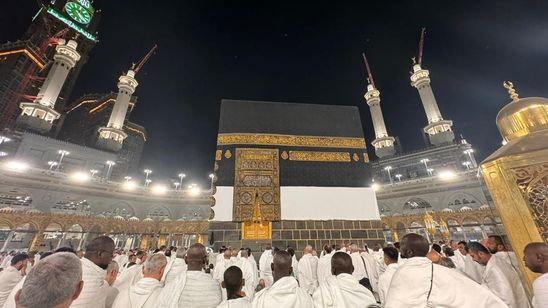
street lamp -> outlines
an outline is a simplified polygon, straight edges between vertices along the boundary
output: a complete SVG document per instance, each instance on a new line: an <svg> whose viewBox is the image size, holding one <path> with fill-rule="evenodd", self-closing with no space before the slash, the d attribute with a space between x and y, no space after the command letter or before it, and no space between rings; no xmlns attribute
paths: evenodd
<svg viewBox="0 0 548 308"><path fill-rule="evenodd" d="M430 161L429 160L428 158L424 158L420 160L420 163L424 164L425 168L426 169L429 176L431 176L433 175L429 172L428 171L429 167L428 169L428 164L426 164Z"/></svg>
<svg viewBox="0 0 548 308"><path fill-rule="evenodd" d="M466 161L461 164L464 165L468 171L471 167L471 163L470 161Z"/></svg>
<svg viewBox="0 0 548 308"><path fill-rule="evenodd" d="M180 179L178 187L179 185L182 189L182 182L183 180L186 176L187 175L183 173L179 173L178 176ZM177 185L176 188L177 190Z"/></svg>
<svg viewBox="0 0 548 308"><path fill-rule="evenodd" d="M402 174L396 174L395 177L399 180L397 181L401 182Z"/></svg>
<svg viewBox="0 0 548 308"><path fill-rule="evenodd" d="M62 150L62 149L58 151L58 155L59 154L61 155L59 160L56 166L57 166L56 169L58 172L61 166L62 161L64 157L65 156L70 154L70 152L65 150Z"/></svg>
<svg viewBox="0 0 548 308"><path fill-rule="evenodd" d="M90 172L93 179L95 176L99 171L95 169L91 169L89 170Z"/></svg>
<svg viewBox="0 0 548 308"><path fill-rule="evenodd" d="M59 164L58 163L54 161L48 161L49 170L53 170L51 169Z"/></svg>
<svg viewBox="0 0 548 308"><path fill-rule="evenodd" d="M143 171L145 174L145 186L147 186L146 184L149 177L149 174L152 173L152 170L148 169L146 169Z"/></svg>
<svg viewBox="0 0 548 308"><path fill-rule="evenodd" d="M393 180L391 176L390 170L394 169L390 166L387 166L383 169L386 170L388 172L388 176L390 180L390 184L393 184Z"/></svg>
<svg viewBox="0 0 548 308"><path fill-rule="evenodd" d="M7 137L3 136L0 135L0 145L5 142L7 142L11 141L11 139Z"/></svg>
<svg viewBox="0 0 548 308"><path fill-rule="evenodd" d="M152 181L152 180L147 178L145 181L145 187L148 187Z"/></svg>
<svg viewBox="0 0 548 308"><path fill-rule="evenodd" d="M463 152L463 153L468 155L471 162L474 162L475 161L473 157L472 158L472 153L474 153L474 151L471 147L470 149L468 149L464 151Z"/></svg>
<svg viewBox="0 0 548 308"><path fill-rule="evenodd" d="M116 163L113 161L109 161L111 160L107 161L106 162L106 163L108 166L106 177L107 182L108 181L110 177L110 173L113 165L114 166Z"/></svg>
<svg viewBox="0 0 548 308"><path fill-rule="evenodd" d="M4 157L8 155L8 153L6 152L0 151L0 157Z"/></svg>
<svg viewBox="0 0 548 308"><path fill-rule="evenodd" d="M178 182L173 182L174 187L175 185L175 190L179 190L178 189L180 185L180 183Z"/></svg>
<svg viewBox="0 0 548 308"><path fill-rule="evenodd" d="M127 183L128 182L133 178L130 176L125 176L124 179Z"/></svg>

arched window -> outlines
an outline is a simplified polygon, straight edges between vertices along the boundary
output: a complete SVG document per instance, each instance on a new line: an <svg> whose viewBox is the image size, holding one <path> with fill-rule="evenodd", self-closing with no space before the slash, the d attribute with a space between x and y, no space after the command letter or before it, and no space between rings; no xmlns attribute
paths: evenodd
<svg viewBox="0 0 548 308"><path fill-rule="evenodd" d="M161 207L157 207L148 212L147 217L156 220L163 220L167 218L168 220L170 217L170 216L167 210Z"/></svg>
<svg viewBox="0 0 548 308"><path fill-rule="evenodd" d="M432 207L428 202L420 198L412 198L404 203L403 208L404 212L415 212L415 210L430 208Z"/></svg>
<svg viewBox="0 0 548 308"><path fill-rule="evenodd" d="M61 200L55 203L55 204L51 209L51 213L69 214L82 215L91 215L91 205L85 200L66 200Z"/></svg>

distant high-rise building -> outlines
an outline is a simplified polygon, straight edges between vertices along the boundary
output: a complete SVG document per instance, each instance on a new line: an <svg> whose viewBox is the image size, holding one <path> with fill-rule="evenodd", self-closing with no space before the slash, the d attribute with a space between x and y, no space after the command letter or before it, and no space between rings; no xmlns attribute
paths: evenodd
<svg viewBox="0 0 548 308"><path fill-rule="evenodd" d="M42 86L42 82L52 67L49 63L54 63L53 58L58 38L73 39L77 44L77 51L81 56L75 67L71 69L54 104L54 109L59 111L63 110L76 82L77 78L88 59L89 53L97 41L96 32L100 17L100 10L95 10L89 0L58 0L56 1L44 1L28 29L18 42L10 42L0 45L0 128L10 127L15 123L15 119L21 114L19 107L22 100L33 100Z"/></svg>

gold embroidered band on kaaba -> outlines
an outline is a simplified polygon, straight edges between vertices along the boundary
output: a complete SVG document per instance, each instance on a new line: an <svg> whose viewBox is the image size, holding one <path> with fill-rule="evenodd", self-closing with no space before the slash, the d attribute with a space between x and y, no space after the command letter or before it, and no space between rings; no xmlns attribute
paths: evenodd
<svg viewBox="0 0 548 308"><path fill-rule="evenodd" d="M305 151L289 151L289 160L298 161L306 161L329 162L350 162L351 158L350 153L346 152L327 152Z"/></svg>
<svg viewBox="0 0 548 308"><path fill-rule="evenodd" d="M366 149L365 138L345 137L311 136L288 135L270 134L240 134L224 133L218 135L217 145L273 145L284 146L307 147L345 148Z"/></svg>

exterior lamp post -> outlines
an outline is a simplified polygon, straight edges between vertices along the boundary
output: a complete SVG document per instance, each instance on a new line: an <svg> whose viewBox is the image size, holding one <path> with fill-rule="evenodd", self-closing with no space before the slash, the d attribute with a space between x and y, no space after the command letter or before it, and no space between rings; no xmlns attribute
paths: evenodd
<svg viewBox="0 0 548 308"><path fill-rule="evenodd" d="M106 177L107 182L109 180L112 167L113 166L116 164L114 161L109 161L111 160L107 161L106 162L106 163L108 166Z"/></svg>
<svg viewBox="0 0 548 308"><path fill-rule="evenodd" d="M182 187L182 183L183 179L187 176L185 175L187 174L181 173L178 174L179 180L180 178L179 184L180 185L176 186L176 190L178 186L179 187L183 188Z"/></svg>
<svg viewBox="0 0 548 308"><path fill-rule="evenodd" d="M58 163L54 161L48 161L49 170L52 170L56 165L57 167Z"/></svg>
<svg viewBox="0 0 548 308"><path fill-rule="evenodd" d="M56 166L57 166L56 169L58 172L61 166L62 161L64 157L65 156L70 154L70 152L65 150L59 150L58 153L59 154L61 155L59 160Z"/></svg>
<svg viewBox="0 0 548 308"><path fill-rule="evenodd" d="M145 181L145 187L148 187L152 181L152 180L147 178Z"/></svg>
<svg viewBox="0 0 548 308"><path fill-rule="evenodd" d="M393 184L393 180L391 176L390 170L392 170L392 167L391 166L387 166L383 169L387 171L391 186Z"/></svg>
<svg viewBox="0 0 548 308"><path fill-rule="evenodd" d="M468 149L462 152L465 154L467 154L471 162L474 162L475 161L473 157L472 158L472 153L474 153L474 150L470 148L471 149Z"/></svg>
<svg viewBox="0 0 548 308"><path fill-rule="evenodd" d="M432 168L428 168L427 171L430 177L431 175L432 177L434 169Z"/></svg>
<svg viewBox="0 0 548 308"><path fill-rule="evenodd" d="M402 174L396 174L395 176L398 180L398 182L401 182Z"/></svg>
<svg viewBox="0 0 548 308"><path fill-rule="evenodd" d="M98 170L94 169L90 169L92 170L89 170L91 174L92 178L95 177L95 176L98 172Z"/></svg>
<svg viewBox="0 0 548 308"><path fill-rule="evenodd" d="M433 176L432 175L428 170L429 169L428 166L429 159L428 158L424 158L420 160L420 163L424 164L426 170L429 176Z"/></svg>
<svg viewBox="0 0 548 308"><path fill-rule="evenodd" d="M174 187L175 185L175 190L178 190L180 185L180 183L178 182L173 182Z"/></svg>
<svg viewBox="0 0 548 308"><path fill-rule="evenodd" d="M145 174L145 185L149 179L149 174L152 173L152 170L148 169L146 169L143 171ZM145 186L147 186L146 184Z"/></svg>
<svg viewBox="0 0 548 308"><path fill-rule="evenodd" d="M470 161L466 161L461 164L464 165L468 171L471 167L471 163L472 164Z"/></svg>
<svg viewBox="0 0 548 308"><path fill-rule="evenodd" d="M4 143L4 142L8 142L12 140L11 139L7 137L3 136L0 135L0 145Z"/></svg>
<svg viewBox="0 0 548 308"><path fill-rule="evenodd" d="M124 179L126 182L126 183L130 181L132 178L131 176L125 176Z"/></svg>

